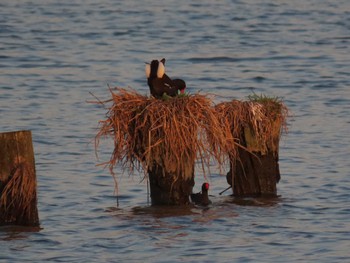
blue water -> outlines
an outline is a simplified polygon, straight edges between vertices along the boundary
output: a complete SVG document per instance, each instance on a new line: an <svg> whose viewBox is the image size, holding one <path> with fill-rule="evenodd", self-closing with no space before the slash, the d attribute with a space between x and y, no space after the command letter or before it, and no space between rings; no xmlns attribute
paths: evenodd
<svg viewBox="0 0 350 263"><path fill-rule="evenodd" d="M35 152L38 188L38 204L41 229L0 227L0 262L141 262L350 262L350 168L349 164L350 144L350 4L349 0L271 1L246 0L218 1L117 1L16 1L2 0L0 6L0 132L28 129L32 131ZM105 117L106 109L86 102L95 99L90 93L102 99L109 99L108 85L124 87L130 86L143 94L149 93L144 74L144 62L165 57L168 76L185 78L189 92L213 93L215 102L236 98L244 99L253 92L282 97L291 112L288 122L289 133L280 140L280 169L282 178L278 186L279 200L263 200L255 199L236 202L226 193L218 195L227 185L225 177L213 167L209 180L213 204L209 209L195 208L154 208L149 206L146 183L142 174L129 175L117 169L119 188L119 207L114 190L114 182L108 170L96 164L109 160L113 142L106 140L101 144L98 160L95 155L94 138L99 120ZM199 169L196 176L195 191L199 191L204 178Z"/></svg>

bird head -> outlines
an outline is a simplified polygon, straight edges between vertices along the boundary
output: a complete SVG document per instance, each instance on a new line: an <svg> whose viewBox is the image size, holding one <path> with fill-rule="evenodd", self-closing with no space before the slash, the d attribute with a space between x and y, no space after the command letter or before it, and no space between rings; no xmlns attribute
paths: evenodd
<svg viewBox="0 0 350 263"><path fill-rule="evenodd" d="M180 92L180 94L184 94L186 88L186 84L184 80L180 79L173 79L173 82L174 84Z"/></svg>
<svg viewBox="0 0 350 263"><path fill-rule="evenodd" d="M203 183L202 187L202 191L208 191L209 189L209 183Z"/></svg>

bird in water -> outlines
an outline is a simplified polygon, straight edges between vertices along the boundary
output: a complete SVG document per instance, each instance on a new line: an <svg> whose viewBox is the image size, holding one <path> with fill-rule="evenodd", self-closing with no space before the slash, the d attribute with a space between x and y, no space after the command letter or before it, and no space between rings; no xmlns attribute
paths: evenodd
<svg viewBox="0 0 350 263"><path fill-rule="evenodd" d="M201 205L206 206L210 204L211 204L211 202L208 195L209 185L209 183L203 183L201 192L195 194L191 194L191 198L192 202L198 205Z"/></svg>
<svg viewBox="0 0 350 263"><path fill-rule="evenodd" d="M146 72L147 82L150 89L151 95L157 98L162 98L163 94L165 94L169 96L174 97L178 95L178 90L182 95L186 87L186 83L182 79L178 79L172 80L169 76L165 74L165 59L164 57L161 61L156 60L152 60L151 63L146 63L145 72Z"/></svg>

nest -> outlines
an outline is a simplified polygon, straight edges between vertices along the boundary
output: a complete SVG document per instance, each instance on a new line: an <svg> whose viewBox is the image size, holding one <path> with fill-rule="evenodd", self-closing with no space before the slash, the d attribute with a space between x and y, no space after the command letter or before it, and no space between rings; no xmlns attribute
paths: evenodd
<svg viewBox="0 0 350 263"><path fill-rule="evenodd" d="M122 168L131 170L135 168L146 171L150 171L155 163L160 166L168 173L172 173L178 176L188 176L192 173L185 171L198 159L204 172L208 168L212 156L222 165L229 142L234 144L231 132L227 133L221 127L211 100L206 96L198 94L188 95L171 98L159 99L143 96L131 90L117 88L113 90L109 89L113 99L97 102L106 105L112 103L108 108L106 119L99 122L100 128L95 141L97 150L101 137L112 136L114 143L114 150L108 163L110 171L114 175L113 170L116 164L121 164Z"/></svg>
<svg viewBox="0 0 350 263"><path fill-rule="evenodd" d="M223 102L216 105L215 108L221 127L226 133L230 132L235 139L235 144L230 145L229 148L232 148L232 152L235 154L234 148L238 145L251 152L258 152L263 155L270 151L277 153L278 151L280 137L282 133L287 131L286 119L288 115L288 111L287 108L279 98L271 98L263 96L264 95L259 96L255 95L250 96L248 101L233 100L228 102ZM245 143L242 142L244 137Z"/></svg>

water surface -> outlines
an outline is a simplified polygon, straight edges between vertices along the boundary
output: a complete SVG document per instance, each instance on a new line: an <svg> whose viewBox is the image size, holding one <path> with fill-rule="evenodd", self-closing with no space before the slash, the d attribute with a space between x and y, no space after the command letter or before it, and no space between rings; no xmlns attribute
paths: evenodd
<svg viewBox="0 0 350 263"><path fill-rule="evenodd" d="M0 261L11 262L35 261L70 262L225 262L349 262L350 230L350 170L348 158L350 151L349 119L350 113L350 4L348 0L330 1L209 1L168 1L162 4L152 0L141 1L5 1L0 2L0 116L1 132L27 129L32 130L37 170L40 229L24 229L20 227L4 227L0 229ZM167 57L167 71L170 76L185 78L189 92L214 93L216 102L233 99L244 99L253 92L282 97L291 112L288 135L283 137L280 146L280 168L282 177L278 187L279 198L275 200L233 200L227 191L222 197L218 193L227 187L226 179L214 167L210 176L212 206L206 209L198 207L182 208L153 208L148 203L146 182L141 174L127 175L116 169L119 180L119 207L114 192L114 182L108 170L95 164L108 160L112 145L110 141L103 142L98 161L94 149L94 138L98 121L105 117L106 110L85 101L94 99L90 93L102 99L109 98L108 85L133 88L144 95L149 93L144 74L144 62ZM204 178L202 173L197 171L195 191L199 191Z"/></svg>

